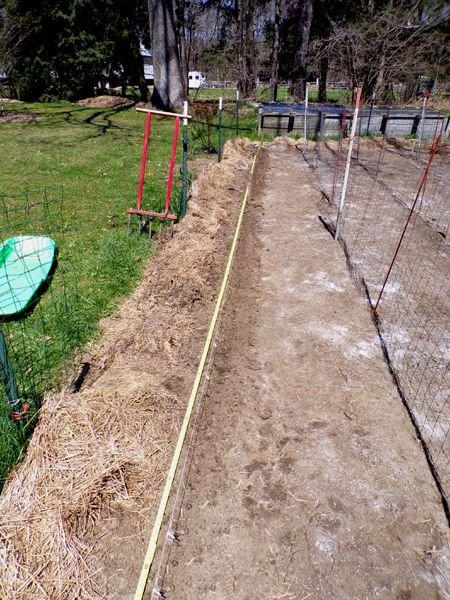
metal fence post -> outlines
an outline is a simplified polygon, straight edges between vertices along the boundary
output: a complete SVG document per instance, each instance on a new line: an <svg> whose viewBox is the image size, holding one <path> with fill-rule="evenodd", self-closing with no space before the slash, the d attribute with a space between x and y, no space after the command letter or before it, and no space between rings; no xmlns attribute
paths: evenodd
<svg viewBox="0 0 450 600"><path fill-rule="evenodd" d="M343 208L344 208L346 194L347 190L350 167L352 158L353 144L355 136L361 97L362 88L357 88L356 104L353 116L351 131L349 141L349 145L343 184L338 210L336 222L335 240L339 239Z"/></svg>
<svg viewBox="0 0 450 600"><path fill-rule="evenodd" d="M187 204L187 196L188 180L187 165L188 143L188 121L187 117L188 113L188 103L189 102L185 101L183 107L183 134L182 157L182 214L183 218L186 214Z"/></svg>
<svg viewBox="0 0 450 600"><path fill-rule="evenodd" d="M0 374L7 397L8 403L13 413L20 413L22 408L22 404L19 397L17 384L10 359L8 353L4 336L0 330Z"/></svg>
<svg viewBox="0 0 450 600"><path fill-rule="evenodd" d="M424 134L425 122L427 107L428 102L430 94L429 94L428 90L424 90L424 95L422 111L420 123L420 131L418 143L417 148L416 159L419 159L422 142Z"/></svg>
<svg viewBox="0 0 450 600"><path fill-rule="evenodd" d="M309 90L309 83L306 83L305 97L304 110L304 151L306 154L307 148L307 118L308 112Z"/></svg>
<svg viewBox="0 0 450 600"><path fill-rule="evenodd" d="M366 135L369 135L370 133L370 128L371 120L373 109L374 103L376 98L375 93L374 91L371 98L371 101L369 113L368 118L366 131Z"/></svg>
<svg viewBox="0 0 450 600"><path fill-rule="evenodd" d="M222 158L222 121L223 103L223 99L221 96L219 99L218 126L218 162L221 162Z"/></svg>
<svg viewBox="0 0 450 600"><path fill-rule="evenodd" d="M240 135L239 134L239 90L236 90L236 136Z"/></svg>

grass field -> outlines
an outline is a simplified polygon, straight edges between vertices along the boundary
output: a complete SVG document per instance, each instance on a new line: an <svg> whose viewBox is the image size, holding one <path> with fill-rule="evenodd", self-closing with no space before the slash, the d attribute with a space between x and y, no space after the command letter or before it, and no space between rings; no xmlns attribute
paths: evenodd
<svg viewBox="0 0 450 600"><path fill-rule="evenodd" d="M228 101L236 101L236 88L205 88L197 91L191 90L192 97L201 100L216 100L220 97ZM351 95L348 90L340 89L332 90L327 90L327 102L339 104L345 104L351 102ZM259 102L270 102L270 87L259 87L256 91L256 100ZM293 97L289 92L288 88L283 87L278 89L277 102L293 102ZM312 88L309 93L309 102L317 102L318 96L318 91Z"/></svg>
<svg viewBox="0 0 450 600"><path fill-rule="evenodd" d="M24 115L35 120L1 122L0 127L2 166L0 192L0 232L2 239L21 234L51 235L58 245L58 263L52 282L33 310L18 320L0 323L12 360L22 398L34 400L59 383L63 369L74 362L74 352L99 333L99 320L111 312L123 296L129 293L137 283L152 252L148 236L127 235L126 208L135 206L141 158L145 115L132 109L88 108L74 104L34 104L12 103L6 106L7 116ZM153 119L143 208L159 210L163 207L172 141L172 120ZM11 421L5 395L0 385L0 483L22 453L33 425L19 426ZM217 148L216 114L208 116L208 122L202 122L201 113L189 129L189 158ZM256 110L242 107L240 125L251 130L244 132L254 137L256 128ZM181 164L181 144L179 142L173 200L175 211L180 212ZM235 109L225 110L223 141L235 134ZM209 140L209 146L205 148L205 135Z"/></svg>
<svg viewBox="0 0 450 600"><path fill-rule="evenodd" d="M35 400L56 383L61 369L72 360L75 349L96 335L99 320L111 311L122 295L130 291L142 272L151 250L147 239L126 236L125 209L134 204L142 140L142 116L130 111L98 110L70 104L50 105L11 104L7 106L8 116L18 113L36 117L34 122L5 122L0 125L2 155L2 172L0 194L3 201L2 239L19 234L47 234L54 238L58 247L58 263L52 283L34 310L19 320L0 324L6 338L19 386L19 394L26 399ZM10 465L19 457L27 435L8 419L8 409L3 401L0 422L0 478L4 477ZM49 206L44 219L42 199L45 195ZM168 152L168 144L161 144L162 157ZM5 224L6 209L9 217Z"/></svg>

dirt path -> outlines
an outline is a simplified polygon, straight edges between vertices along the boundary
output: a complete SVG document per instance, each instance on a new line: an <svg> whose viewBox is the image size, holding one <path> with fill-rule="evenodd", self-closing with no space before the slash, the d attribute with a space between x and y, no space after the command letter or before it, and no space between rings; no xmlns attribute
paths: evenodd
<svg viewBox="0 0 450 600"><path fill-rule="evenodd" d="M387 370L367 306L350 281L342 251L319 223L320 197L313 184L313 176L299 152L285 142L270 145L261 156L218 339L218 344L197 434L180 515L176 528L178 543L171 545L169 558L159 566L165 577L159 583L166 599L313 600L361 600L366 599L429 600L449 597L449 555L446 517L419 443Z"/></svg>

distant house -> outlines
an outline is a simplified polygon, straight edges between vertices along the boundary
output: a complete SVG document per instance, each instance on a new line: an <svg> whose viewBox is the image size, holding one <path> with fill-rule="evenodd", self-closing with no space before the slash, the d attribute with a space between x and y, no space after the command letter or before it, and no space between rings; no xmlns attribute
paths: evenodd
<svg viewBox="0 0 450 600"><path fill-rule="evenodd" d="M198 89L203 86L206 82L206 78L202 72L198 71L189 71L188 78L188 85L189 89Z"/></svg>
<svg viewBox="0 0 450 600"><path fill-rule="evenodd" d="M141 44L140 53L143 59L144 69L144 77L147 84L152 85L154 82L154 72L152 55L152 51L146 48Z"/></svg>
<svg viewBox="0 0 450 600"><path fill-rule="evenodd" d="M1 62L0 65L0 82L6 82L8 79L8 75L3 64Z"/></svg>
<svg viewBox="0 0 450 600"><path fill-rule="evenodd" d="M144 74L145 80L148 85L154 85L154 71L153 62L152 51L141 44L140 49L140 53L142 57L143 61L144 69ZM190 71L188 75L188 85L190 89L197 89L203 86L206 82L206 78L202 72L198 71Z"/></svg>
<svg viewBox="0 0 450 600"><path fill-rule="evenodd" d="M257 73L256 85L261 86L265 84L270 84L271 79L271 75L269 71L267 70L259 70Z"/></svg>

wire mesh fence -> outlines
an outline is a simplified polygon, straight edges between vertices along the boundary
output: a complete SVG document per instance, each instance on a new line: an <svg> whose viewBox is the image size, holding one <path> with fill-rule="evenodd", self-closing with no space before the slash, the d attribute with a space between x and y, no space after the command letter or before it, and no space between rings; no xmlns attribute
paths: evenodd
<svg viewBox="0 0 450 600"><path fill-rule="evenodd" d="M315 170L328 208L325 212L325 221L336 236L336 221L339 220L338 236L345 250L353 276L361 284L371 303L387 358L400 392L420 437L444 497L450 499L450 260L450 188L448 174L450 150L443 135L443 120L436 124L429 137L392 138L387 134L380 136L360 136L364 131L364 113L357 124L351 157L349 153L350 140L347 125L341 128L339 139L319 139L308 143L306 158Z"/></svg>
<svg viewBox="0 0 450 600"><path fill-rule="evenodd" d="M239 135L247 135L254 131L254 109L245 105L238 98L233 100L229 99L205 100L194 100L190 106L190 112L193 117L190 125L191 147L210 154L218 154L219 162L222 155L223 147L227 141Z"/></svg>
<svg viewBox="0 0 450 600"><path fill-rule="evenodd" d="M23 429L19 431L11 420L11 416L20 418L20 413L26 405L31 406L30 415L38 409L44 394L62 380L65 370L74 367L74 350L80 346L80 337L78 317L78 294L71 256L76 249L71 241L70 225L64 219L62 188L29 191L16 195L0 195L0 329L3 351L0 356L1 385L0 392L0 480L14 461L14 454L20 451L27 436Z"/></svg>

